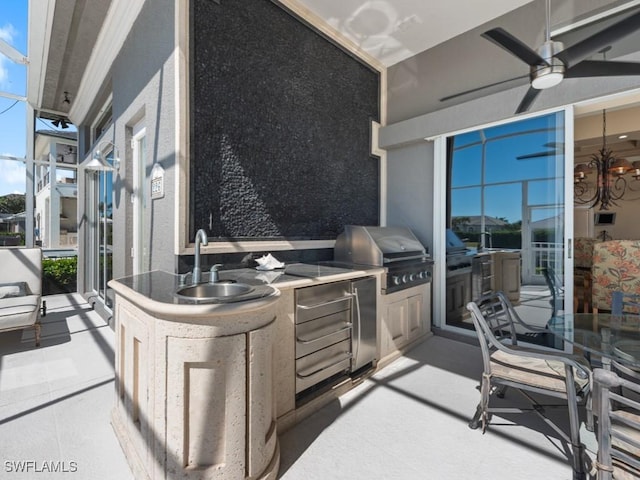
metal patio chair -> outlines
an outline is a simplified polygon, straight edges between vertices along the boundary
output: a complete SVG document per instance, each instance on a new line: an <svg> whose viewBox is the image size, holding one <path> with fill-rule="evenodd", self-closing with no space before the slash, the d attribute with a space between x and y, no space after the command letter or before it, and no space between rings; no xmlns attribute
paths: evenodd
<svg viewBox="0 0 640 480"><path fill-rule="evenodd" d="M546 267L541 269L546 283L550 291L551 297L549 301L552 309L552 313L551 317L555 317L559 310L564 310L564 287L562 281L551 267Z"/></svg>
<svg viewBox="0 0 640 480"><path fill-rule="evenodd" d="M594 382L594 394L597 406L598 424L598 450L593 472L598 480L620 479L624 480L640 478L640 404L638 400L640 393L640 384L633 380L638 380L638 373L627 369L622 366L621 372L616 373L616 367L612 370L600 369L595 369L593 374ZM614 366L621 368L619 364Z"/></svg>
<svg viewBox="0 0 640 480"><path fill-rule="evenodd" d="M476 412L469 425L473 430L481 426L484 433L492 413L522 413L533 412L537 414L565 441L571 445L574 478L584 478L584 448L580 441L578 405L590 401L591 370L587 362L581 357L555 353L524 347L518 343L518 336L522 338L522 332L532 328L522 321L509 301L500 291L480 298L475 302L470 302L467 307L471 314L480 344L483 360L483 371L481 383L481 399ZM568 408L570 431L569 436L545 416L544 407L530 393L538 393L565 400L562 405L554 405ZM496 393L501 399L508 387L516 389L530 402L531 408L515 408L489 407L490 395Z"/></svg>

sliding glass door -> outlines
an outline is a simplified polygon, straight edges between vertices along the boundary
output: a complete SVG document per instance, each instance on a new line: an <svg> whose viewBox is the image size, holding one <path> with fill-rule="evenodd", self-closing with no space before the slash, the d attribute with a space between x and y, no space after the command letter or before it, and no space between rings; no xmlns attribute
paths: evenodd
<svg viewBox="0 0 640 480"><path fill-rule="evenodd" d="M572 169L567 164L573 149L566 149L565 144L572 135L572 128L567 129L565 110L456 134L439 143L446 157L446 169L440 169L446 187L444 213L436 212L435 217L446 233L441 260L443 264L439 281L443 308L434 312L442 327L473 329L465 304L491 291L503 291L517 307L524 320L543 327L554 314L572 310L571 295L561 295L572 291L572 261L568 250L572 229L572 195L567 175Z"/></svg>
<svg viewBox="0 0 640 480"><path fill-rule="evenodd" d="M114 294L107 284L113 277L112 268L112 249L113 227L112 221L113 215L113 173L109 171L93 171L88 173L87 183L89 190L87 210L90 215L88 262L92 290L97 293L107 307L112 309L114 302ZM113 153L106 154L106 160L109 165L113 165Z"/></svg>

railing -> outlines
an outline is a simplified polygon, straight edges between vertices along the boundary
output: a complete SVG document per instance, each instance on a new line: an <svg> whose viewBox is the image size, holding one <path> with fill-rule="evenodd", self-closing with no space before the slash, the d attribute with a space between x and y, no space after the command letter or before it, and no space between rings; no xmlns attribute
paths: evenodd
<svg viewBox="0 0 640 480"><path fill-rule="evenodd" d="M542 276L542 269L550 267L558 274L561 275L564 270L564 265L562 252L563 250L563 243L547 242L531 242L532 270L533 274Z"/></svg>

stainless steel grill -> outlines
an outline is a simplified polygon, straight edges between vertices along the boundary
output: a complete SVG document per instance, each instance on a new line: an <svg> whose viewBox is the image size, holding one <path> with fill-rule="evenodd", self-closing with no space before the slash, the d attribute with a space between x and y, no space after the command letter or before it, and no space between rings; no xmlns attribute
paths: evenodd
<svg viewBox="0 0 640 480"><path fill-rule="evenodd" d="M470 273L472 264L473 254L451 229L446 229L446 267L448 276L459 274L458 270L464 270L464 273Z"/></svg>
<svg viewBox="0 0 640 480"><path fill-rule="evenodd" d="M336 261L359 265L384 267L387 272L382 281L382 293L387 294L431 281L433 262L421 243L408 228L400 227L356 226L346 226L344 231L336 240L334 255Z"/></svg>

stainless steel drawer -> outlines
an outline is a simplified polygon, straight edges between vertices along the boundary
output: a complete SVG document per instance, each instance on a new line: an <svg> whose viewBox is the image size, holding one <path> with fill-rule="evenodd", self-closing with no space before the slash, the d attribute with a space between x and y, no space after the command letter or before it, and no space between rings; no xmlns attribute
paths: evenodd
<svg viewBox="0 0 640 480"><path fill-rule="evenodd" d="M296 325L296 359L338 342L350 338L352 326L350 319L350 310L346 310L318 318Z"/></svg>
<svg viewBox="0 0 640 480"><path fill-rule="evenodd" d="M351 305L352 297L350 293L350 283L347 281L332 283L297 289L296 292L296 323L303 323L312 319L333 314L337 312L350 309Z"/></svg>
<svg viewBox="0 0 640 480"><path fill-rule="evenodd" d="M345 340L338 343L296 360L296 394L310 387L335 374L349 369L351 361L350 340Z"/></svg>

